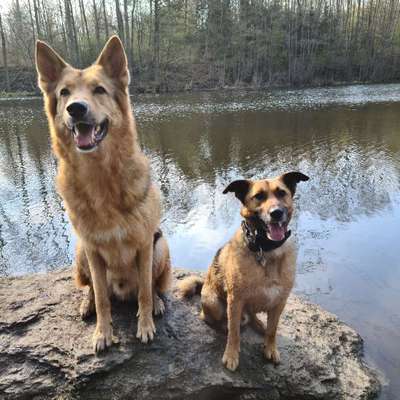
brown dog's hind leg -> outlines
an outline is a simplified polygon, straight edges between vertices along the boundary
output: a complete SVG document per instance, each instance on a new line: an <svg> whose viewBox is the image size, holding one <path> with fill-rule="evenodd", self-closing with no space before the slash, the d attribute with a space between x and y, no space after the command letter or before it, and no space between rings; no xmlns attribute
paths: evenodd
<svg viewBox="0 0 400 400"><path fill-rule="evenodd" d="M276 334L279 321L282 312L284 308L286 303L286 299L270 310L269 309L268 314L267 327L265 331L264 344L264 354L266 359L270 360L276 364L280 363L280 355L276 343Z"/></svg>
<svg viewBox="0 0 400 400"><path fill-rule="evenodd" d="M206 323L216 328L221 328L224 321L226 321L226 308L221 300L216 293L205 284L202 289L201 294L201 304L202 308L200 316Z"/></svg>

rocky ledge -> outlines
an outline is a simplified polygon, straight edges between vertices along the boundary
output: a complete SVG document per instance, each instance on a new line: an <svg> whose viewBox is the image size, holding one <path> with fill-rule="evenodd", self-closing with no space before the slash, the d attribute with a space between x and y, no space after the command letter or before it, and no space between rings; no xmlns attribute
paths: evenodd
<svg viewBox="0 0 400 400"><path fill-rule="evenodd" d="M92 352L91 341L95 321L83 322L77 314L81 297L80 291L74 288L70 270L63 270L52 274L0 279L0 399L7 399L158 399L228 400L241 399L372 399L377 395L380 385L375 373L362 362L362 339L356 332L341 322L333 315L293 295L290 299L280 323L278 343L281 353L281 364L277 367L265 361L262 354L262 338L248 328L243 331L239 369L233 374L224 368L221 361L226 339L225 334L213 330L199 320L199 297L189 301L178 299L175 282L186 274L177 270L172 292L167 299L167 311L163 318L156 320L157 336L153 343L144 346L135 338L136 326L136 306L132 304L113 304L114 332L121 340L106 353L96 357Z"/></svg>

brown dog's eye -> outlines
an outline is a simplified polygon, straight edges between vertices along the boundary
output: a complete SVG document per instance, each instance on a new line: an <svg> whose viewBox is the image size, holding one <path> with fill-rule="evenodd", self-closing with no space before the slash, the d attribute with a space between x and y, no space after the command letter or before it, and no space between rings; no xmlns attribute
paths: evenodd
<svg viewBox="0 0 400 400"><path fill-rule="evenodd" d="M267 198L267 194L264 192L259 192L252 197L256 199L256 200L261 201L265 200Z"/></svg>
<svg viewBox="0 0 400 400"><path fill-rule="evenodd" d="M94 94L105 94L106 92L105 88L101 86L97 86L94 90Z"/></svg>
<svg viewBox="0 0 400 400"><path fill-rule="evenodd" d="M70 91L66 88L62 88L64 89L61 89L60 94L60 96L64 96L62 97L68 96L70 95Z"/></svg>
<svg viewBox="0 0 400 400"><path fill-rule="evenodd" d="M277 189L275 193L276 195L276 197L281 198L285 197L286 196L286 192L285 191L281 189Z"/></svg>

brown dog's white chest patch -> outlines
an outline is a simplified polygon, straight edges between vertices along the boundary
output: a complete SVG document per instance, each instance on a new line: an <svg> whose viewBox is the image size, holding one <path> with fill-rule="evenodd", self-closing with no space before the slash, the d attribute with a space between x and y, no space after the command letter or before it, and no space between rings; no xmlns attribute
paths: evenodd
<svg viewBox="0 0 400 400"><path fill-rule="evenodd" d="M264 293L266 300L267 303L269 304L273 304L277 302L277 300L279 300L283 291L283 289L281 286L277 285L274 285L264 289Z"/></svg>
<svg viewBox="0 0 400 400"><path fill-rule="evenodd" d="M266 311L272 308L281 301L284 293L284 288L279 285L270 285L267 287L261 287L253 292L253 294L249 300L250 306L257 312Z"/></svg>

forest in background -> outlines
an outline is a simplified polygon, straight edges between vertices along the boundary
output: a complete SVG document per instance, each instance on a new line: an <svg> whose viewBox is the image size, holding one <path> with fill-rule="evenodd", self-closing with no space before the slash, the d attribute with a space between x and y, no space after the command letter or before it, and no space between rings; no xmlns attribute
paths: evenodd
<svg viewBox="0 0 400 400"><path fill-rule="evenodd" d="M34 44L37 39L45 40L74 66L83 67L94 61L108 37L116 32L122 40L127 53L132 79L132 91L173 91L230 87L253 87L324 85L347 82L380 82L397 81L400 77L400 0L11 0L0 12L0 92L25 91L36 91L36 75L34 67Z"/></svg>

